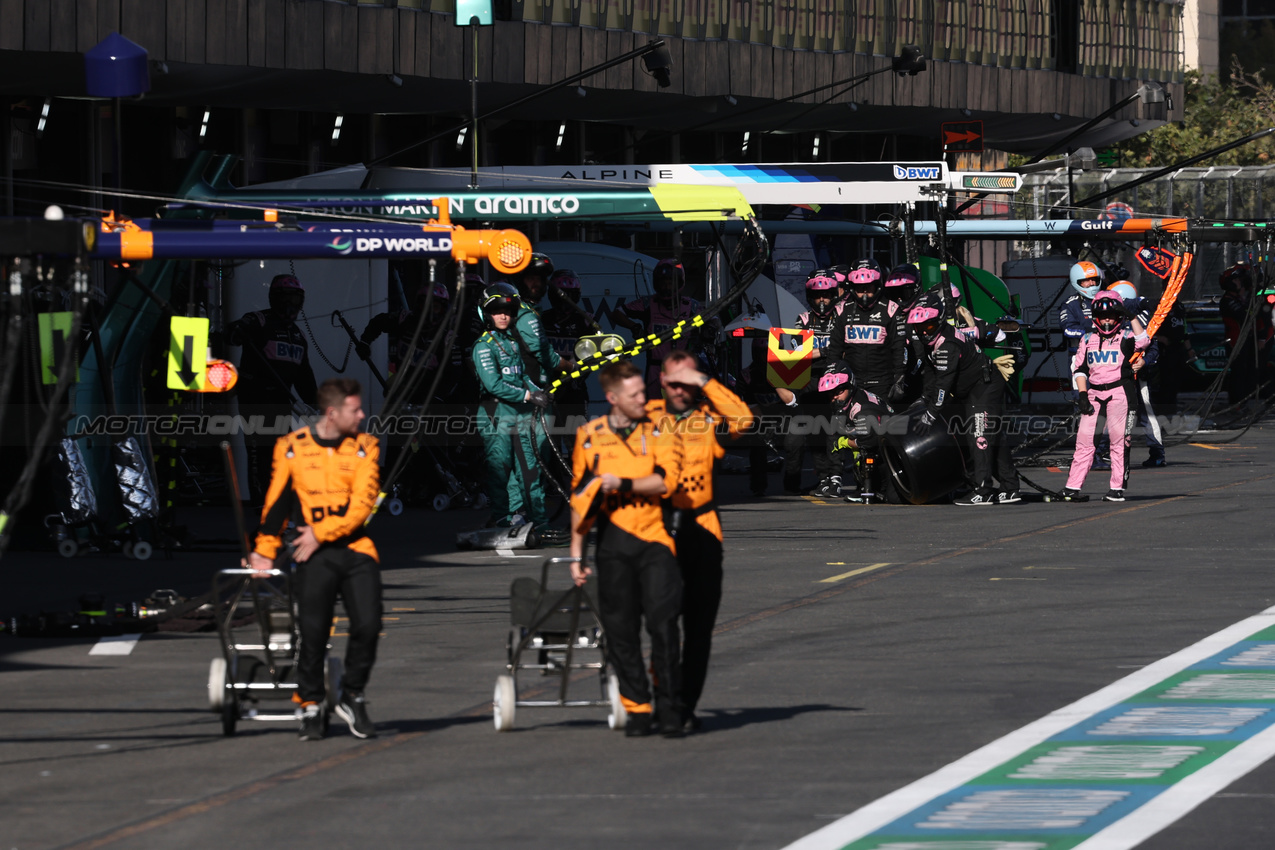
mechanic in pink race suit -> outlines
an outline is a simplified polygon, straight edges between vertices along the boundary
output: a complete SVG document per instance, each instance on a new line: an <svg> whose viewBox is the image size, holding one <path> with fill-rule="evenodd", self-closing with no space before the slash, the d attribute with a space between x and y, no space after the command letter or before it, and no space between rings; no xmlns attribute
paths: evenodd
<svg viewBox="0 0 1275 850"><path fill-rule="evenodd" d="M1130 318L1119 296L1111 291L1100 291L1093 297L1091 313L1095 328L1082 337L1071 365L1079 395L1080 420L1075 449L1066 486L1062 492L1064 499L1070 500L1078 496L1094 457L1094 438L1099 415L1105 415L1111 450L1110 488L1104 501L1124 502L1124 474L1131 423L1130 414L1137 408L1131 403L1135 393L1133 362L1135 355L1148 347L1151 341L1143 325L1136 317ZM1130 328L1122 327L1127 318Z"/></svg>

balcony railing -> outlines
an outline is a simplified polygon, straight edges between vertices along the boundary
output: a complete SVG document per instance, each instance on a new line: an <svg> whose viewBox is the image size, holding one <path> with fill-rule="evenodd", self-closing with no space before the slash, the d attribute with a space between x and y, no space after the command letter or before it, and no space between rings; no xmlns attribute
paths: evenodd
<svg viewBox="0 0 1275 850"><path fill-rule="evenodd" d="M496 0L497 15L511 20L627 31L702 40L730 40L793 49L895 56L902 44L918 44L934 59L1008 68L1063 70L1088 76L1179 81L1182 74L1183 0ZM397 0L397 7L447 13L454 11L454 0ZM384 0L364 0L367 4L385 5Z"/></svg>

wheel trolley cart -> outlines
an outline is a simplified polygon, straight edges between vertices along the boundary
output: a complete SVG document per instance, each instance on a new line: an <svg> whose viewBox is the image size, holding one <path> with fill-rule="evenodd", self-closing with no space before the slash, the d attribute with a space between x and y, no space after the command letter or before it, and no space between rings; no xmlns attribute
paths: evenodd
<svg viewBox="0 0 1275 850"><path fill-rule="evenodd" d="M300 720L300 706L292 700L297 691L295 672L299 642L298 609L293 586L294 563L286 571L276 568L263 573L243 567L219 570L214 576L211 599L223 656L210 661L208 684L209 706L221 716L223 735L233 736L239 720L281 721ZM247 563L251 549L246 532L234 460L228 441L220 444L243 563ZM320 707L324 734L339 696L341 661L328 655L325 659L325 698ZM262 701L288 700L286 705L273 709L262 708Z"/></svg>
<svg viewBox="0 0 1275 850"><path fill-rule="evenodd" d="M594 599L595 581L565 589L549 589L550 568L579 560L571 557L550 557L542 562L540 578L520 577L512 583L510 597L511 624L507 645L507 672L498 676L493 697L493 718L496 731L505 732L514 728L517 707L609 707L608 725L614 730L623 731L627 717L619 692L617 676L609 672L605 650L605 638ZM519 698L519 671L539 670L542 676L559 678L555 698ZM599 699L568 699L569 692L576 670L598 670L601 694ZM599 652L598 661L577 660L579 653Z"/></svg>
<svg viewBox="0 0 1275 850"><path fill-rule="evenodd" d="M300 706L292 700L297 688L295 674L298 648L297 609L291 571L275 569L263 574L247 568L223 569L214 576L212 591L214 615L223 655L211 660L208 681L209 707L221 717L223 734L232 737L240 720L295 721L300 717ZM329 656L325 663L326 697L320 708L325 734L331 712L337 702L341 671L341 660Z"/></svg>

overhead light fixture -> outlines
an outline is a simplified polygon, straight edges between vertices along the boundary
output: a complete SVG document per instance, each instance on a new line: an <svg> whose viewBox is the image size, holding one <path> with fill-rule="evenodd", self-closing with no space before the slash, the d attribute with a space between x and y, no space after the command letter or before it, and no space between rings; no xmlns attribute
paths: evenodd
<svg viewBox="0 0 1275 850"><path fill-rule="evenodd" d="M726 95L724 98L727 104L731 106L736 106L738 101L734 96L730 95Z"/></svg>
<svg viewBox="0 0 1275 850"><path fill-rule="evenodd" d="M561 150L563 145L567 126L565 121L560 124L555 145L555 150Z"/></svg>
<svg viewBox="0 0 1275 850"><path fill-rule="evenodd" d="M339 114L335 116L334 125L331 137L331 145L335 146L339 143L343 122L343 115Z"/></svg>
<svg viewBox="0 0 1275 850"><path fill-rule="evenodd" d="M817 134L813 138L812 155L811 153L812 158L817 158L819 155L821 139L821 135Z"/></svg>
<svg viewBox="0 0 1275 850"><path fill-rule="evenodd" d="M859 107L858 103L854 101L851 101L845 104L850 111L857 111Z"/></svg>
<svg viewBox="0 0 1275 850"><path fill-rule="evenodd" d="M36 138L41 138L44 132L47 122L51 106L51 98L46 98L43 103L37 124L36 133Z"/></svg>
<svg viewBox="0 0 1275 850"><path fill-rule="evenodd" d="M210 110L205 110L203 114L199 135L199 140L203 142L206 136L210 120L211 114Z"/></svg>
<svg viewBox="0 0 1275 850"><path fill-rule="evenodd" d="M968 117L972 116L972 111L968 108L962 108L960 111L963 116L968 118Z"/></svg>
<svg viewBox="0 0 1275 850"><path fill-rule="evenodd" d="M582 98L586 97L588 93L586 89L581 86L576 86L575 92L578 97Z"/></svg>
<svg viewBox="0 0 1275 850"><path fill-rule="evenodd" d="M745 131L743 135L743 140L741 148L741 154L746 154L748 151L750 140L750 131Z"/></svg>
<svg viewBox="0 0 1275 850"><path fill-rule="evenodd" d="M456 145L457 149L463 148L467 134L468 126L466 126L461 128L457 136Z"/></svg>
<svg viewBox="0 0 1275 850"><path fill-rule="evenodd" d="M392 74L387 75L387 81L392 85L396 87L401 87L403 84L403 79L399 75L391 73Z"/></svg>
<svg viewBox="0 0 1275 850"><path fill-rule="evenodd" d="M671 54L667 46L661 46L642 56L644 65L656 80L660 88L667 88L671 86L670 71L672 65Z"/></svg>

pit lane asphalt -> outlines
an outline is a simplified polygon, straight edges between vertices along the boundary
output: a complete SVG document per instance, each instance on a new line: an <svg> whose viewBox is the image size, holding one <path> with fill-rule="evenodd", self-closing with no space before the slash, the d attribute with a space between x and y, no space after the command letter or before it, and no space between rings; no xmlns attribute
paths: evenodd
<svg viewBox="0 0 1275 850"><path fill-rule="evenodd" d="M218 652L215 635L147 634L129 656L89 656L92 641L0 638L0 848L281 846L286 847L614 847L777 848L1149 663L1275 603L1269 555L1275 535L1269 515L1275 479L1275 427L1265 426L1226 446L1174 448L1168 469L1134 472L1126 504L1029 504L990 508L858 506L796 498L747 499L742 477L722 476L727 580L709 682L702 704L705 732L682 740L628 739L607 729L604 709L520 709L516 731L497 735L490 724L489 694L503 667L510 581L536 572L540 560L452 550L453 530L478 521L476 512L413 512L377 519L372 531L384 554L387 623L368 698L382 737L359 742L336 720L328 740L302 744L291 724L243 722L230 740L206 705L207 662ZM66 562L51 554L13 553L2 561L7 606L71 608L78 592L96 588L119 600L162 585L197 594L228 556L190 553L144 564L102 556ZM1268 763L1143 845L1148 849L1269 847L1275 827L1275 768ZM206 508L196 519L220 536L232 536L228 515ZM824 579L883 563L888 565L828 584ZM1062 475L1038 470L1041 483L1061 487ZM1093 472L1089 491L1105 491L1105 473Z"/></svg>

